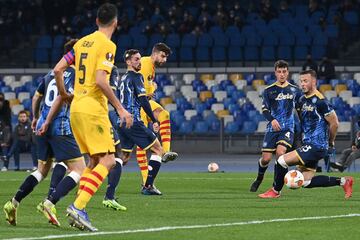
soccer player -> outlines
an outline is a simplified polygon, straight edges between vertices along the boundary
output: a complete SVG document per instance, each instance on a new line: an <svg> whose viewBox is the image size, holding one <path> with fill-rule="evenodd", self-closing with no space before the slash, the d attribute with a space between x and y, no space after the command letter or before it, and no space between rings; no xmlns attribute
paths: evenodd
<svg viewBox="0 0 360 240"><path fill-rule="evenodd" d="M151 56L141 57L141 69L139 72L142 74L147 97L149 98L150 105L156 120L160 123L160 134L162 146L165 152L170 152L171 136L171 132L170 117L169 112L164 109L160 104L153 100L157 86L154 80L156 67L163 66L166 62L168 57L171 53L171 49L164 43L156 43L153 47ZM137 146L137 150L136 154L139 167L140 168L143 182L144 185L147 179L148 171L148 163L147 158L146 151ZM141 109L140 116L146 127L148 126L149 119L143 108Z"/></svg>
<svg viewBox="0 0 360 240"><path fill-rule="evenodd" d="M79 146L81 153L90 155L90 159L88 165L85 169L80 181L80 187L76 200L67 209L68 216L73 225L80 229L86 229L90 231L98 231L92 225L85 208L91 198L99 188L111 169L115 164L114 154L115 150L111 124L108 115L108 99L114 107L121 119L121 124L126 124L126 127L130 127L133 121L132 117L123 107L119 101L115 96L109 84L109 78L113 65L116 48L116 45L110 40L113 33L117 26L117 9L114 4L104 3L98 8L96 22L99 30L82 38L74 45L73 49L62 58L57 64L54 69L57 86L62 100L68 102L72 101L70 109L70 120L75 139ZM74 95L72 96L65 91L64 84L63 73L66 68L74 62L75 68L75 78Z"/></svg>
<svg viewBox="0 0 360 240"><path fill-rule="evenodd" d="M155 134L148 128L144 124L140 116L140 109L141 107L153 123L153 128L156 133L159 129L159 125L153 113L149 102L146 95L146 91L144 87L142 75L138 72L141 68L141 56L138 50L134 49L130 49L124 52L124 59L127 65L127 72L122 77L118 87L118 96L121 102L124 106L134 117L134 123L132 127L128 129L123 126L117 128L122 149L122 159L127 162L135 144L145 150L150 149L153 153L150 158L149 165L149 173L142 189L142 194L147 195L161 195L160 191L154 187L154 181L160 168L162 162L174 161L178 155L174 152L165 152Z"/></svg>
<svg viewBox="0 0 360 240"><path fill-rule="evenodd" d="M42 80L33 99L32 108L34 115L32 126L38 133L42 134L44 128L51 128L45 136L36 136L36 140L39 147L38 150L38 169L27 177L13 198L5 204L4 209L7 221L12 225L16 225L16 215L17 209L21 201L29 194L33 191L34 187L46 177L52 165L52 158L55 157L56 161L66 163L69 169L70 173L57 184L53 191L49 192L48 198L43 202L38 205L38 210L42 212L49 221L49 222L57 226L61 226L56 216L55 204L76 186L85 167L85 162L83 157L72 134L70 126L69 111L69 105L64 105L59 112L55 112L52 105L58 105L55 109L59 109L61 104L60 98L57 99L58 91L54 77L54 72L50 71ZM72 67L68 67L64 73L65 85L66 90L70 93L73 91L74 76L75 72ZM65 44L65 49L71 48L77 40L74 39ZM39 118L39 107L41 99L45 100ZM52 124L49 124L49 118L54 118Z"/></svg>
<svg viewBox="0 0 360 240"><path fill-rule="evenodd" d="M302 146L290 152L280 156L276 161L275 181L277 181L273 188L263 194L258 195L262 198L276 198L280 197L280 192L283 186L283 180L286 173L286 169L290 166L297 165L299 170L304 174L304 188L342 186L345 193L345 199L351 198L352 194L353 177L333 177L320 175L315 177L318 161L325 157L327 153L328 147L334 147L334 144L338 126L338 119L336 113L328 102L316 88L316 73L313 69L300 72L300 83L304 96L300 97L298 110L300 115L303 135Z"/></svg>
<svg viewBox="0 0 360 240"><path fill-rule="evenodd" d="M263 141L262 156L259 160L258 165L258 174L256 179L252 184L250 190L252 192L256 192L263 180L266 171L275 151L276 158L286 153L292 146L294 139L294 114L293 112L297 101L301 95L301 91L297 86L293 85L288 82L289 66L287 62L279 59L274 66L275 70L276 82L266 88L263 93L263 99L262 112L265 118L269 121Z"/></svg>

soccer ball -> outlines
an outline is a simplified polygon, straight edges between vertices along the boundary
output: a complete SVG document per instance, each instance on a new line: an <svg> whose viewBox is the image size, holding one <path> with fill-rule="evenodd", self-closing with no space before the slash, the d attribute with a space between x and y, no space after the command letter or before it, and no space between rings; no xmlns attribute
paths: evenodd
<svg viewBox="0 0 360 240"><path fill-rule="evenodd" d="M302 173L300 171L296 170L292 170L288 172L287 173L284 178L284 182L287 187L291 189L297 189L301 187L303 185L304 181L304 177Z"/></svg>
<svg viewBox="0 0 360 240"><path fill-rule="evenodd" d="M208 166L208 171L212 173L216 172L220 169L219 168L218 164L213 162L214 163L210 163Z"/></svg>

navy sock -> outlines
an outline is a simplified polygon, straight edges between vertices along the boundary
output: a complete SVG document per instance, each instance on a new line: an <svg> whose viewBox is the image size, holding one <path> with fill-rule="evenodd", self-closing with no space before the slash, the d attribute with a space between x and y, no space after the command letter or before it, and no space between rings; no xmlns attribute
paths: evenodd
<svg viewBox="0 0 360 240"><path fill-rule="evenodd" d="M148 164L149 168L148 175L145 185L146 187L151 186L152 186L157 175L159 171L161 164L161 162L156 160L151 160L151 158Z"/></svg>
<svg viewBox="0 0 360 240"><path fill-rule="evenodd" d="M108 183L105 198L108 199L115 199L115 192L117 187L119 183L122 172L122 165L118 162L116 160L116 165L110 171L108 177Z"/></svg>
<svg viewBox="0 0 360 240"><path fill-rule="evenodd" d="M15 195L14 199L20 203L22 199L23 199L29 194L33 191L34 187L40 182L36 179L36 177L32 175L29 175L22 184L19 189Z"/></svg>
<svg viewBox="0 0 360 240"><path fill-rule="evenodd" d="M64 178L62 180L56 187L52 192L48 198L48 200L52 202L54 205L63 197L67 195L70 191L76 187L77 183L80 178L80 175L72 172L70 174ZM73 177L71 175L72 173L75 174L76 174L77 181L75 181Z"/></svg>
<svg viewBox="0 0 360 240"><path fill-rule="evenodd" d="M282 190L284 183L284 178L287 172L288 172L288 168L285 168L282 166L276 161L274 168L274 182L273 184L274 190L278 191L278 192Z"/></svg>
<svg viewBox="0 0 360 240"><path fill-rule="evenodd" d="M263 180L264 176L265 173L268 167L268 165L263 167L263 166L260 165L260 161L262 160L259 160L258 165L258 175L256 180L261 181Z"/></svg>
<svg viewBox="0 0 360 240"><path fill-rule="evenodd" d="M319 176L314 176L311 180L310 184L304 188L308 188L325 187L329 187L336 186L340 185L341 179L342 178L337 177L333 177L321 175L317 175Z"/></svg>
<svg viewBox="0 0 360 240"><path fill-rule="evenodd" d="M60 164L56 164L53 170L53 172L51 177L49 190L48 195L49 198L52 192L57 186L63 178L65 175L66 171L66 167Z"/></svg>

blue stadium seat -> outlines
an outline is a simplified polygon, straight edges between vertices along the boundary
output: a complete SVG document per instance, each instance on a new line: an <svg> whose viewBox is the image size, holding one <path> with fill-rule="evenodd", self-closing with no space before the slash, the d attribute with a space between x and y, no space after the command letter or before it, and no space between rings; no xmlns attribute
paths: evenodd
<svg viewBox="0 0 360 240"><path fill-rule="evenodd" d="M217 103L217 102L216 98L213 97L206 99L205 103L208 110L209 109L210 109L212 105L212 104Z"/></svg>
<svg viewBox="0 0 360 240"><path fill-rule="evenodd" d="M239 129L239 124L238 126L237 122L230 122L226 124L225 129L225 133L229 134L233 134L237 133Z"/></svg>
<svg viewBox="0 0 360 240"><path fill-rule="evenodd" d="M316 60L319 60L326 55L326 47L324 46L314 46L316 45L312 46L311 51L312 58Z"/></svg>
<svg viewBox="0 0 360 240"><path fill-rule="evenodd" d="M245 35L246 42L246 46L254 47L254 46L256 47L261 45L261 36L257 34L254 32L250 33L249 33Z"/></svg>
<svg viewBox="0 0 360 240"><path fill-rule="evenodd" d="M225 98L224 97L223 102L225 109L228 109L231 104L236 104L236 100L234 100L231 98L231 94L230 93L230 97Z"/></svg>
<svg viewBox="0 0 360 240"><path fill-rule="evenodd" d="M165 40L168 45L173 49L173 48L177 48L180 47L180 38L179 34L175 33L170 33L172 34L167 35L166 40Z"/></svg>
<svg viewBox="0 0 360 240"><path fill-rule="evenodd" d="M232 85L227 85L225 88L226 93L227 91L227 96L231 96L234 91L238 91L237 90L236 86Z"/></svg>
<svg viewBox="0 0 360 240"><path fill-rule="evenodd" d="M229 47L228 48L228 60L231 61L242 61L243 59L243 52L241 47L239 46L231 46Z"/></svg>
<svg viewBox="0 0 360 240"><path fill-rule="evenodd" d="M206 104L204 103L197 103L195 106L195 110L196 110L198 114L202 114L207 108Z"/></svg>
<svg viewBox="0 0 360 240"><path fill-rule="evenodd" d="M264 61L273 61L275 58L275 50L274 46L263 46L261 50L261 60Z"/></svg>
<svg viewBox="0 0 360 240"><path fill-rule="evenodd" d="M220 46L217 46L213 47L211 51L212 51L212 60L215 61L226 61L226 57L225 48Z"/></svg>
<svg viewBox="0 0 360 240"><path fill-rule="evenodd" d="M193 130L193 123L190 121L185 121L181 123L178 132L182 134L190 134Z"/></svg>
<svg viewBox="0 0 360 240"><path fill-rule="evenodd" d="M149 41L149 43L148 47L151 48L157 43L163 42L164 40L164 39L162 35L158 33L155 33L151 35Z"/></svg>
<svg viewBox="0 0 360 240"><path fill-rule="evenodd" d="M337 25L331 24L333 25L327 25L325 31L325 33L328 38L338 38L339 32L339 26Z"/></svg>
<svg viewBox="0 0 360 240"><path fill-rule="evenodd" d="M123 48L128 49L132 47L133 46L132 42L133 44L132 38L127 34L121 34L123 35L119 35L117 41L117 47L119 48Z"/></svg>
<svg viewBox="0 0 360 240"><path fill-rule="evenodd" d="M213 39L210 34L206 33L204 33L198 37L198 41L197 46L200 47L212 47L213 45Z"/></svg>
<svg viewBox="0 0 360 240"><path fill-rule="evenodd" d="M308 32L314 39L321 31L322 33L322 29L320 25L310 25L308 31Z"/></svg>
<svg viewBox="0 0 360 240"><path fill-rule="evenodd" d="M254 46L247 46L246 48L245 46L244 56L244 60L247 61L258 61L259 59L259 52L258 47Z"/></svg>
<svg viewBox="0 0 360 240"><path fill-rule="evenodd" d="M208 124L206 122L202 121L198 122L195 124L194 133L196 133L203 134L208 132Z"/></svg>
<svg viewBox="0 0 360 240"><path fill-rule="evenodd" d="M278 39L276 35L275 34L271 34L266 36L263 38L263 46L271 46L273 47L278 45Z"/></svg>
<svg viewBox="0 0 360 240"><path fill-rule="evenodd" d="M48 49L41 48L37 48L36 47L34 55L35 53L34 59L35 63L48 63L49 61L49 54Z"/></svg>
<svg viewBox="0 0 360 240"><path fill-rule="evenodd" d="M41 36L38 40L37 45L36 47L40 49L48 49L52 48L52 40L50 36L48 35L45 35Z"/></svg>
<svg viewBox="0 0 360 240"><path fill-rule="evenodd" d="M24 107L25 110L31 111L32 108L31 103L32 105L32 100L30 99L24 99L22 103Z"/></svg>
<svg viewBox="0 0 360 240"><path fill-rule="evenodd" d="M240 110L240 106L238 104L234 103L233 104L229 104L228 108L227 108L232 115L235 111Z"/></svg>
<svg viewBox="0 0 360 240"><path fill-rule="evenodd" d="M246 97L245 93L241 90L236 90L238 91L234 91L231 96L231 98L235 101L239 100L238 99Z"/></svg>
<svg viewBox="0 0 360 240"><path fill-rule="evenodd" d="M212 26L209 31L209 34L214 38L219 35L224 35L224 33L221 27L216 25L214 26Z"/></svg>
<svg viewBox="0 0 360 240"><path fill-rule="evenodd" d="M214 42L214 46L223 47L224 47L228 46L229 40L227 36L223 33L222 32L218 34L214 36L213 35Z"/></svg>
<svg viewBox="0 0 360 240"><path fill-rule="evenodd" d="M129 29L129 33L132 38L135 38L137 35L142 34L142 29L138 26L134 26Z"/></svg>
<svg viewBox="0 0 360 240"><path fill-rule="evenodd" d="M294 58L297 60L305 60L308 54L308 47L306 46L299 45L301 46L296 45L294 51Z"/></svg>
<svg viewBox="0 0 360 240"><path fill-rule="evenodd" d="M345 11L344 14L344 18L345 22L351 25L358 25L359 23L359 17L358 12L355 11L355 10L351 10L349 11Z"/></svg>
<svg viewBox="0 0 360 240"><path fill-rule="evenodd" d="M276 79L275 75L272 73L268 73L270 74L264 74L263 78L267 86L268 84L269 86L269 83Z"/></svg>
<svg viewBox="0 0 360 240"><path fill-rule="evenodd" d="M209 132L212 133L218 133L220 130L220 121L218 119L214 119L214 120L210 122L209 127Z"/></svg>
<svg viewBox="0 0 360 240"><path fill-rule="evenodd" d="M63 54L63 49L61 48L54 48L51 50L50 57L51 63L54 64L58 62L61 58Z"/></svg>
<svg viewBox="0 0 360 240"><path fill-rule="evenodd" d="M171 47L169 44L169 46L171 49L172 53L169 55L168 60L170 62L176 62L178 59L178 52L177 48Z"/></svg>
<svg viewBox="0 0 360 240"><path fill-rule="evenodd" d="M310 23L313 24L319 24L321 18L325 18L325 13L322 11L315 11L310 17Z"/></svg>
<svg viewBox="0 0 360 240"><path fill-rule="evenodd" d="M198 46L195 51L196 53L196 60L199 61L210 61L210 59L209 48L207 47Z"/></svg>
<svg viewBox="0 0 360 240"><path fill-rule="evenodd" d="M192 61L194 60L193 51L191 47L183 47L181 48L180 49L180 61L183 61L187 62Z"/></svg>
<svg viewBox="0 0 360 240"><path fill-rule="evenodd" d="M328 38L327 37L323 32L319 32L313 39L313 45L326 46L328 42Z"/></svg>
<svg viewBox="0 0 360 240"><path fill-rule="evenodd" d="M277 53L278 59L288 60L291 60L292 59L292 55L291 48L290 46L279 46L278 51L278 55Z"/></svg>
<svg viewBox="0 0 360 240"><path fill-rule="evenodd" d="M288 34L284 33L286 34L281 34L279 37L279 45L282 46L291 46L295 45L295 36L293 34L289 33Z"/></svg>
<svg viewBox="0 0 360 240"><path fill-rule="evenodd" d="M196 46L197 41L197 37L193 34L188 34L190 33L186 34L185 34L182 39L181 46L184 47L192 47L192 48Z"/></svg>
<svg viewBox="0 0 360 240"><path fill-rule="evenodd" d="M312 43L311 39L312 41L311 35L307 33L306 33L302 35L297 35L296 38L296 45L299 46L310 46L311 42Z"/></svg>
<svg viewBox="0 0 360 240"><path fill-rule="evenodd" d="M257 129L257 123L256 123L252 121L245 121L243 124L241 131L241 133L246 134L253 134Z"/></svg>
<svg viewBox="0 0 360 240"><path fill-rule="evenodd" d="M353 108L358 115L360 115L360 104L357 104L353 105Z"/></svg>
<svg viewBox="0 0 360 240"><path fill-rule="evenodd" d="M238 27L233 25L232 26L228 26L225 31L225 35L230 39L234 37L236 35L240 35L240 31Z"/></svg>
<svg viewBox="0 0 360 240"><path fill-rule="evenodd" d="M65 42L65 36L63 35L57 35L54 37L53 46L55 48L62 48Z"/></svg>
<svg viewBox="0 0 360 240"><path fill-rule="evenodd" d="M137 35L135 36L137 37L133 37L133 44L134 48L136 46L137 49L142 48L146 48L148 45L148 38L143 34L139 34Z"/></svg>
<svg viewBox="0 0 360 240"><path fill-rule="evenodd" d="M230 38L230 47L236 46L237 47L241 47L245 46L246 40L243 34L239 35L241 34L237 34L231 37Z"/></svg>

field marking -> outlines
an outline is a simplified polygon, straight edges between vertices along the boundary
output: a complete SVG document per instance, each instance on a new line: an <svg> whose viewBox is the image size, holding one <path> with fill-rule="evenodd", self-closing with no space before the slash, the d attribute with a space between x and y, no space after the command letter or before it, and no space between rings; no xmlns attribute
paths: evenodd
<svg viewBox="0 0 360 240"><path fill-rule="evenodd" d="M296 221L311 220L330 219L341 218L360 217L360 214L356 213L343 215L325 216L321 216L307 217L297 218L277 219L261 220L257 220L242 222L225 223L215 224L200 225L178 226L168 226L153 228L142 229L126 230L119 231L99 232L95 232L72 234L55 235L51 235L40 237L17 238L3 239L5 240L25 240L46 239L50 239L67 238L87 236L113 235L117 235L133 233L159 232L166 231L174 230L191 229L196 229L218 227L236 226L247 225L260 224L278 222L287 222Z"/></svg>

